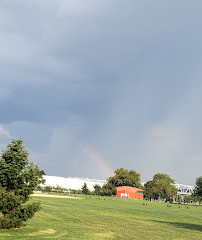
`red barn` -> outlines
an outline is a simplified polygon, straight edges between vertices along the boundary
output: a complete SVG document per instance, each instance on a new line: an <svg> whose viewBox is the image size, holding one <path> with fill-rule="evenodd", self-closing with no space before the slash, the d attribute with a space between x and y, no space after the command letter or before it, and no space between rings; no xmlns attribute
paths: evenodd
<svg viewBox="0 0 202 240"><path fill-rule="evenodd" d="M138 188L126 186L120 186L122 187L117 187L116 193L116 197L128 198L135 199L139 199L143 200L144 193L143 195L144 190Z"/></svg>

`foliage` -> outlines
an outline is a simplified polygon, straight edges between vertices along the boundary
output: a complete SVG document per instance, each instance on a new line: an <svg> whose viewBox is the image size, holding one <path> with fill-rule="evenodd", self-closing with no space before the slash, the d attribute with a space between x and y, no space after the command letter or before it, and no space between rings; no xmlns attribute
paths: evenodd
<svg viewBox="0 0 202 240"><path fill-rule="evenodd" d="M176 202L179 203L183 202L182 201L182 196L178 194L177 194L176 198Z"/></svg>
<svg viewBox="0 0 202 240"><path fill-rule="evenodd" d="M70 189L71 194L82 194L82 190Z"/></svg>
<svg viewBox="0 0 202 240"><path fill-rule="evenodd" d="M144 197L151 200L153 197L153 188L152 190L153 182L151 181L149 181L144 184L145 189L144 193Z"/></svg>
<svg viewBox="0 0 202 240"><path fill-rule="evenodd" d="M43 189L44 192L51 192L53 188L51 187L53 186L44 186Z"/></svg>
<svg viewBox="0 0 202 240"><path fill-rule="evenodd" d="M183 201L184 199L184 203L190 203L192 199L191 200L191 196L187 195L185 195Z"/></svg>
<svg viewBox="0 0 202 240"><path fill-rule="evenodd" d="M105 195L115 195L116 193L116 187L123 186L130 186L139 188L141 187L140 174L135 171L136 170L131 170L129 171L123 168L121 168L115 170L115 176L112 176L107 179L107 183L103 185L102 190L102 194Z"/></svg>
<svg viewBox="0 0 202 240"><path fill-rule="evenodd" d="M57 185L55 189L56 192L60 193L64 192L64 188L60 187L62 186Z"/></svg>
<svg viewBox="0 0 202 240"><path fill-rule="evenodd" d="M197 178L196 177L195 185L194 194L193 194L200 202L202 199L202 176L201 176Z"/></svg>
<svg viewBox="0 0 202 240"><path fill-rule="evenodd" d="M145 185L145 197L147 198L160 199L158 198L163 199L170 200L171 198L177 194L177 189L172 185L174 184L174 180L170 178L170 176L166 174L156 173L158 174L155 174L152 181L148 181Z"/></svg>
<svg viewBox="0 0 202 240"><path fill-rule="evenodd" d="M82 193L87 195L91 193L90 192L88 188L87 189L87 184L85 182L84 185L82 187Z"/></svg>
<svg viewBox="0 0 202 240"><path fill-rule="evenodd" d="M101 195L101 189L102 189L100 185L96 184L94 186L94 194L97 195Z"/></svg>
<svg viewBox="0 0 202 240"><path fill-rule="evenodd" d="M2 152L0 160L0 210L2 213L0 220L0 228L6 228L19 227L26 221L34 215L34 213L40 209L40 205L38 202L30 204L25 203L29 200L29 195L33 193L34 189L41 183L44 181L42 176L44 173L39 167L33 164L28 162L28 158L29 154L28 151L23 144L23 142L20 138L19 140L14 140L8 145L6 150Z"/></svg>

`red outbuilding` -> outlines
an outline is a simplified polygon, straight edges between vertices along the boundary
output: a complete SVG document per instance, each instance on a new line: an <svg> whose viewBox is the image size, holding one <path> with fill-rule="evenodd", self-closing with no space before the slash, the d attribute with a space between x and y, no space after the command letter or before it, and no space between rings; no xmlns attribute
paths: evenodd
<svg viewBox="0 0 202 240"><path fill-rule="evenodd" d="M144 190L138 188L126 186L120 186L122 187L117 187L116 193L116 197L128 198L135 199L139 199L143 200L144 192Z"/></svg>

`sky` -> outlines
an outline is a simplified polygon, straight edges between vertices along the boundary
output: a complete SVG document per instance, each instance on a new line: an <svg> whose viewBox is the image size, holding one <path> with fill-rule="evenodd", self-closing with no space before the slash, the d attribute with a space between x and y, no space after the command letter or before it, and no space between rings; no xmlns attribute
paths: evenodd
<svg viewBox="0 0 202 240"><path fill-rule="evenodd" d="M202 0L172 0L168 1L156 0L35 0L1 0L0 5L0 144L1 150L13 139L22 138L30 153L30 159L49 175L67 177L85 177L99 179L105 179L112 175L115 169L120 168L133 169L141 174L141 181L145 182L152 179L153 175L158 172L168 174L178 183L194 185L196 178L202 175L202 63Z"/></svg>

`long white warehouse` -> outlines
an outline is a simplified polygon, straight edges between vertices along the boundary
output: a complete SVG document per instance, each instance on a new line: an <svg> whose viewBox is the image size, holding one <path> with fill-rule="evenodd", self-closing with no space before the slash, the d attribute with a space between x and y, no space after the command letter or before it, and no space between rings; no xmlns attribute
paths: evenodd
<svg viewBox="0 0 202 240"><path fill-rule="evenodd" d="M55 187L60 186L60 187L68 189L81 190L82 187L84 183L86 183L89 190L93 191L94 189L94 185L96 184L102 186L103 186L106 181L104 180L99 180L84 178L76 178L78 177L73 178L69 177L67 178L55 176L49 176L45 175L43 176L46 181L44 185L44 186L48 186Z"/></svg>

